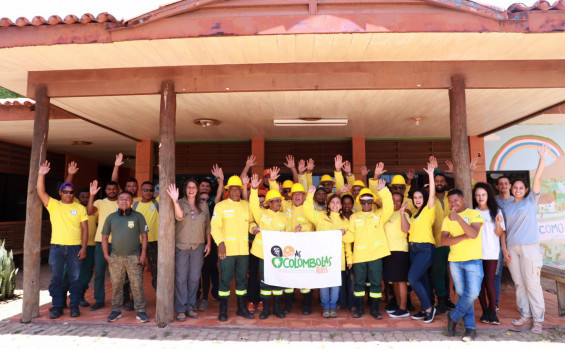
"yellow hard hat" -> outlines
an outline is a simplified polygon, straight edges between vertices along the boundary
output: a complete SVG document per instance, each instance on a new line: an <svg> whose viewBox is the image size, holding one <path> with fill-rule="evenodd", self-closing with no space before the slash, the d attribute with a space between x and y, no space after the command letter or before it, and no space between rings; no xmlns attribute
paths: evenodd
<svg viewBox="0 0 565 349"><path fill-rule="evenodd" d="M328 181L333 183L333 180L331 176L326 174L321 177L320 183Z"/></svg>
<svg viewBox="0 0 565 349"><path fill-rule="evenodd" d="M225 185L225 189L229 189L230 186L238 186L242 188L243 190L243 184L241 179L239 176L233 175L235 176L231 176L228 181L226 187Z"/></svg>
<svg viewBox="0 0 565 349"><path fill-rule="evenodd" d="M294 193L300 192L305 193L305 190L302 184L300 183L294 183L292 186L290 194L292 195Z"/></svg>
<svg viewBox="0 0 565 349"><path fill-rule="evenodd" d="M267 202L274 199L279 198L282 200L282 197L279 191L275 190L269 190L266 195L265 198L265 202Z"/></svg>
<svg viewBox="0 0 565 349"><path fill-rule="evenodd" d="M283 189L291 189L294 183L292 182L294 181L289 180L285 180L282 185Z"/></svg>
<svg viewBox="0 0 565 349"><path fill-rule="evenodd" d="M405 179L404 176L400 175L395 175L392 179L390 185L406 185Z"/></svg>
<svg viewBox="0 0 565 349"><path fill-rule="evenodd" d="M363 181L359 180L355 180L352 186L352 187L359 186L363 188L365 188L365 185Z"/></svg>
<svg viewBox="0 0 565 349"><path fill-rule="evenodd" d="M373 192L368 188L363 188L360 192L356 199L356 201L360 206L360 199L362 196L371 195L373 198L373 200L376 200L376 198Z"/></svg>

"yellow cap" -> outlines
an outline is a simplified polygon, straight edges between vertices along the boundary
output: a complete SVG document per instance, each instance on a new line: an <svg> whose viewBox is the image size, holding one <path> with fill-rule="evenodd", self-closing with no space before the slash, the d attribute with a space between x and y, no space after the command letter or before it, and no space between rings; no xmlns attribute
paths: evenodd
<svg viewBox="0 0 565 349"><path fill-rule="evenodd" d="M275 190L269 190L266 195L265 200L265 202L267 202L274 199L279 198L282 200L282 197L279 191Z"/></svg>
<svg viewBox="0 0 565 349"><path fill-rule="evenodd" d="M374 193L368 188L363 188L360 192L356 199L357 202L360 206L360 199L362 196L371 195L373 198L374 201L376 199Z"/></svg>
<svg viewBox="0 0 565 349"><path fill-rule="evenodd" d="M352 186L352 187L359 186L363 188L365 188L365 183L364 185L363 181L359 180L355 180Z"/></svg>
<svg viewBox="0 0 565 349"><path fill-rule="evenodd" d="M404 177L405 176L399 175L395 175L392 179L390 185L406 185L406 183Z"/></svg>
<svg viewBox="0 0 565 349"><path fill-rule="evenodd" d="M282 185L283 189L291 189L294 183L292 182L294 181L289 180L285 180Z"/></svg>
<svg viewBox="0 0 565 349"><path fill-rule="evenodd" d="M300 183L294 183L292 186L290 194L292 195L294 193L300 192L305 193L305 190L302 184Z"/></svg>
<svg viewBox="0 0 565 349"><path fill-rule="evenodd" d="M243 190L243 184L241 179L239 176L233 175L235 176L231 176L228 181L226 186L224 187L228 190L230 186L238 186L242 188Z"/></svg>
<svg viewBox="0 0 565 349"><path fill-rule="evenodd" d="M326 174L321 177L320 183L328 181L333 183L333 180L331 176Z"/></svg>

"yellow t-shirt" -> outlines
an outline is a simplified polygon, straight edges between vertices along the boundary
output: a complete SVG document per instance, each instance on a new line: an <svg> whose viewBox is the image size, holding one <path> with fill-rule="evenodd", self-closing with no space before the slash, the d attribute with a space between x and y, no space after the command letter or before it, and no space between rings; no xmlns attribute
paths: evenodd
<svg viewBox="0 0 565 349"><path fill-rule="evenodd" d="M409 251L408 238L408 234L403 232L401 228L401 215L399 209L398 211L394 211L389 220L385 223L384 228L388 244L390 251L398 251L407 252ZM409 220L409 216L405 213L405 214Z"/></svg>
<svg viewBox="0 0 565 349"><path fill-rule="evenodd" d="M115 201L111 201L106 198L101 200L97 200L92 204L97 208L98 220L98 224L95 236L95 242L102 242L102 234L101 234L106 218L111 214L115 212L119 209L117 200ZM111 242L111 235L109 238L109 242Z"/></svg>
<svg viewBox="0 0 565 349"><path fill-rule="evenodd" d="M87 245L90 246L95 246L96 244L95 240L95 236L97 229L97 227L98 213L96 213L93 215L88 216L88 241Z"/></svg>
<svg viewBox="0 0 565 349"><path fill-rule="evenodd" d="M420 214L417 218L410 218L409 242L420 243L430 243L435 245L435 241L433 231L433 226L435 218L435 210L433 207L431 210L427 204L422 210Z"/></svg>
<svg viewBox="0 0 565 349"><path fill-rule="evenodd" d="M148 235L148 242L153 242L158 241L159 218L159 214L158 210L153 201L151 201L144 203L140 201L136 206L134 202L135 210L143 215L146 221L149 230ZM159 197L155 200L159 203Z"/></svg>
<svg viewBox="0 0 565 349"><path fill-rule="evenodd" d="M64 245L70 246L82 244L82 233L81 222L89 220L88 218L85 207L79 203L74 202L70 204L65 204L60 201L50 197L48 204L46 208L49 211L52 228L51 244Z"/></svg>
<svg viewBox="0 0 565 349"><path fill-rule="evenodd" d="M481 235L482 231L482 226L484 223L481 213L479 211L472 209L467 209L462 212L457 214L468 224L477 223L481 223L481 228L478 235L475 239L466 239L454 245L450 246L450 251L448 261L454 262L458 262L482 259L482 239ZM451 237L456 237L464 234L464 231L460 224L456 221L452 221L449 217L445 217L442 224L442 231L448 231Z"/></svg>

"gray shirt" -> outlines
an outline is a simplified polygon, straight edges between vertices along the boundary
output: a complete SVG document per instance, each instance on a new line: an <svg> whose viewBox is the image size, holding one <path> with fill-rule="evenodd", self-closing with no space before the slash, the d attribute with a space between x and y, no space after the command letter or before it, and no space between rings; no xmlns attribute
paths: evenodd
<svg viewBox="0 0 565 349"><path fill-rule="evenodd" d="M535 243L539 242L538 236L537 213L537 204L541 195L530 191L529 195L528 195L518 203L513 202L507 203L504 207L504 213L506 220L506 226L507 230L506 239L508 247L516 245Z"/></svg>
<svg viewBox="0 0 565 349"><path fill-rule="evenodd" d="M498 194L497 196L496 194L495 199L499 207L503 210L505 209L506 205L507 205L512 202L513 202L514 198L513 196L509 196L511 197L507 199L502 199Z"/></svg>

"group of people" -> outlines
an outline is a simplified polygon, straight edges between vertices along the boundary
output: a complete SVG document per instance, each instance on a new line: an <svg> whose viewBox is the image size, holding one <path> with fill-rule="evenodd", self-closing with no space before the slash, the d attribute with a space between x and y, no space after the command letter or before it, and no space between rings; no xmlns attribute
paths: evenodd
<svg viewBox="0 0 565 349"><path fill-rule="evenodd" d="M212 182L189 179L181 190L173 183L155 198L155 186L150 182L143 182L139 198L137 181L130 178L122 191L116 180L122 157L117 155L112 179L105 186L106 199L94 200L100 189L96 180L75 199L72 177L78 170L74 162L69 165L69 177L60 187L60 202L45 193L44 176L50 170L48 161L40 167L37 187L38 195L50 214L53 229L49 262L52 274L49 290L53 300L50 318L58 318L66 305L66 293L70 292L70 316L80 316L79 306L90 306L83 297L95 270L94 303L90 310L105 307L104 278L108 266L112 283L112 310L107 321L114 321L120 317L122 308L137 311L137 320L148 321L143 290L143 268L149 264L153 288L157 287L157 258L159 200L173 200L176 223L174 307L177 321L198 317L197 310L206 310L211 283L213 297L220 301L218 321L226 321L229 298L234 277L238 316L253 318L256 310L264 320L272 314L281 319L292 310L296 290L265 284L262 233L268 231L304 232L335 230L342 231L342 286L319 289L323 318L336 317L340 307L348 307L355 318L363 317L367 293L370 315L381 320L380 300L393 294L385 309L390 317L408 317L430 324L438 313L446 313L448 334L454 336L457 323L462 318L465 329L462 339L468 341L477 336L473 305L478 297L483 311L480 322L500 324L497 315L502 265L505 259L516 286L516 302L521 316L512 323L516 326L530 325L533 332L541 333L544 314L544 303L540 280L541 256L536 227L536 208L541 188L541 179L548 147L539 148L540 159L531 191L524 180L500 177L497 184L498 196L489 183L475 183L473 190L473 208L467 207L464 193L458 189L447 190L448 173L439 172L437 160L432 155L423 171L427 174L428 187L411 189L414 170L393 177L389 185L381 176L387 172L379 162L368 182L356 179L351 170L351 164L336 155L334 176L323 175L317 187L312 184L313 159L301 160L296 164L293 156L287 156L285 165L292 173L293 179L278 183L280 168L274 167L248 177L249 172L256 159L250 155L240 176L230 176L225 186L223 170L216 164L212 170L218 184L217 193L212 193ZM313 289L300 289L303 315L311 314ZM421 310L414 313L409 294L412 289L421 303ZM448 271L459 299L454 305L449 298L450 280ZM367 179L368 171L364 166L361 178Z"/></svg>

